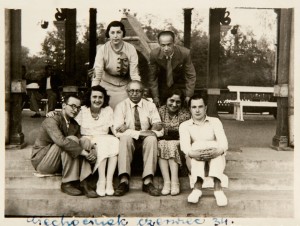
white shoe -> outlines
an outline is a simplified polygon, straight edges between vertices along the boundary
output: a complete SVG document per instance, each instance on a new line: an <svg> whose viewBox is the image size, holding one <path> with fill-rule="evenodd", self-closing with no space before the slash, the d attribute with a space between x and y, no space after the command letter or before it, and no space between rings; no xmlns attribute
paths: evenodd
<svg viewBox="0 0 300 226"><path fill-rule="evenodd" d="M191 203L198 203L199 200L202 195L202 191L198 189L193 189L192 193L188 196L188 202Z"/></svg>
<svg viewBox="0 0 300 226"><path fill-rule="evenodd" d="M224 193L223 191L214 191L214 195L218 206L226 206L228 203L227 198Z"/></svg>
<svg viewBox="0 0 300 226"><path fill-rule="evenodd" d="M172 182L171 185L171 195L174 196L179 194L180 192L180 185L181 184L177 183Z"/></svg>
<svg viewBox="0 0 300 226"><path fill-rule="evenodd" d="M112 181L107 181L106 184L105 194L109 196L112 196L114 194L114 190Z"/></svg>
<svg viewBox="0 0 300 226"><path fill-rule="evenodd" d="M106 181L98 181L97 183L97 187L96 192L99 196L104 197L106 193L105 190Z"/></svg>
<svg viewBox="0 0 300 226"><path fill-rule="evenodd" d="M162 195L166 195L170 194L171 188L171 183L169 180L168 182L164 182L164 184L163 188L161 192Z"/></svg>

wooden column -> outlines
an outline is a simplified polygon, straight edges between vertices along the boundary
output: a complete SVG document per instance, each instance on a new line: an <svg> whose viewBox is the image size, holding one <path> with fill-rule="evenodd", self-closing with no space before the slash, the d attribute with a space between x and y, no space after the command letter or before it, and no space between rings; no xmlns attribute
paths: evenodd
<svg viewBox="0 0 300 226"><path fill-rule="evenodd" d="M96 34L97 28L97 17L96 19L97 14L97 10L94 8L90 8L89 12L90 16L89 21L89 69L93 68L94 63L96 54L97 36L97 32Z"/></svg>
<svg viewBox="0 0 300 226"><path fill-rule="evenodd" d="M5 11L5 25L7 26L5 30L6 56L6 64L5 62L6 72L5 74L6 78L5 84L6 92L6 113L8 113L9 121L8 123L9 137L8 141L10 145L6 148L13 148L11 147L21 148L24 144L24 135L22 132L22 92L24 92L24 87L22 87L21 62L21 10L7 9Z"/></svg>
<svg viewBox="0 0 300 226"><path fill-rule="evenodd" d="M278 56L277 79L277 83L274 88L274 96L277 96L277 122L276 133L273 139L272 143L272 147L278 150L285 150L288 146L288 90L290 67L290 55L291 33L292 9L281 9L279 15L279 26L278 49Z"/></svg>
<svg viewBox="0 0 300 226"><path fill-rule="evenodd" d="M294 147L294 47L294 11L292 11L291 26L291 36L290 55L290 62L289 67L290 65L289 76L289 83L288 90L289 88L288 104L289 108L288 106L289 127L289 146Z"/></svg>
<svg viewBox="0 0 300 226"><path fill-rule="evenodd" d="M66 77L65 78L65 82L63 90L63 92L77 92L78 90L78 83L77 85L78 79L76 73L76 63L75 58L76 60L76 9L64 9L66 14L65 31L65 73Z"/></svg>
<svg viewBox="0 0 300 226"><path fill-rule="evenodd" d="M183 9L184 11L184 45L186 48L190 48L191 38L191 22L192 24L191 20L192 12L193 8L187 8Z"/></svg>
<svg viewBox="0 0 300 226"><path fill-rule="evenodd" d="M11 34L10 11L9 9L5 9L5 144L9 144L9 140L10 116L10 85L11 65L11 40L10 38Z"/></svg>
<svg viewBox="0 0 300 226"><path fill-rule="evenodd" d="M217 106L217 102L219 98L220 94L219 81L219 66L220 44L220 18L224 9L210 9L209 18L209 52L208 69L207 86L208 102L208 106L207 115L217 117L218 115Z"/></svg>

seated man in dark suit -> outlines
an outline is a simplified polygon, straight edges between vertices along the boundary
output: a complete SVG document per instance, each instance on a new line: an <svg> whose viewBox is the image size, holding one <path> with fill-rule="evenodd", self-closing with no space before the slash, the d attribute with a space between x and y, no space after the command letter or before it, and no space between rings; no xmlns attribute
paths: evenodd
<svg viewBox="0 0 300 226"><path fill-rule="evenodd" d="M154 49L150 52L149 73L148 81L150 90L152 94L153 100L157 107L161 105L159 104L165 99L169 89L174 88L180 88L184 90L185 96L185 102L187 106L187 104L194 91L196 79L196 73L194 67L192 63L190 54L190 50L186 48L181 46L175 45L175 34L171 31L163 31L158 34L158 42L160 47ZM184 83L185 87L182 86Z"/></svg>
<svg viewBox="0 0 300 226"><path fill-rule="evenodd" d="M74 119L80 110L81 106L81 100L75 95L71 95L66 97L62 106L62 111L51 118L46 118L43 122L40 128L39 133L32 150L31 162L34 167L39 173L46 174L52 174L62 172L62 179L61 190L66 194L75 196L80 195L83 193L88 197L93 198L98 197L97 193L90 187L87 181L87 177L92 174L91 164L94 164L96 160L96 153L93 146L88 139L80 138L80 127Z"/></svg>

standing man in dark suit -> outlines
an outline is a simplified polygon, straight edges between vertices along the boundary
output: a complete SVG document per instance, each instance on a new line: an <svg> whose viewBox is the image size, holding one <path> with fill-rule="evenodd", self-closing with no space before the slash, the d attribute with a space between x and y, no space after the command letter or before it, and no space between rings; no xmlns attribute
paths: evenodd
<svg viewBox="0 0 300 226"><path fill-rule="evenodd" d="M171 88L183 88L180 84L185 84L184 92L185 94L185 103L187 104L190 98L194 93L195 84L196 80L196 74L195 69L192 63L190 54L190 50L184 47L175 45L175 34L171 31L163 31L158 34L158 42L160 47L154 49L150 52L149 73L149 87L151 91L154 103L158 106L160 106L160 103L164 101L167 91Z"/></svg>
<svg viewBox="0 0 300 226"><path fill-rule="evenodd" d="M48 110L50 111L54 111L57 103L57 100L59 96L59 86L61 86L61 80L56 73L55 74L51 65L46 65L45 68L45 77L42 79L41 84L43 90L46 90L46 94L48 99Z"/></svg>
<svg viewBox="0 0 300 226"><path fill-rule="evenodd" d="M40 102L43 97L47 97L48 101L48 111L54 111L57 103L57 100L59 96L59 86L61 86L61 80L53 71L53 69L51 65L46 65L45 68L45 74L41 80L39 82L39 92L32 93L30 97L30 108L31 110L36 112L35 114L30 117L34 118L38 118L41 117L39 110L40 106Z"/></svg>
<svg viewBox="0 0 300 226"><path fill-rule="evenodd" d="M74 119L81 109L81 102L77 95L71 95L66 97L62 106L62 111L52 117L46 118L41 125L38 136L32 149L31 162L36 171L42 174L52 174L62 172L62 178L61 191L67 194L74 196L85 194L88 198L94 198L98 197L97 193L89 185L87 181L88 176L92 174L92 170L91 165L95 163L97 157L94 150L95 148L88 139L81 138L80 131L80 127Z"/></svg>

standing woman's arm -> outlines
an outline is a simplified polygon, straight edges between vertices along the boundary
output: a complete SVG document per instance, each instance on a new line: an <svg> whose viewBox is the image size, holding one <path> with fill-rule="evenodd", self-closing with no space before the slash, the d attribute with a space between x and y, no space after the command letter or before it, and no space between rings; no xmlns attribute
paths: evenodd
<svg viewBox="0 0 300 226"><path fill-rule="evenodd" d="M104 71L104 45L102 46L97 46L97 51L95 59L94 68L94 74L92 78L92 82L91 86L101 85L100 84Z"/></svg>
<svg viewBox="0 0 300 226"><path fill-rule="evenodd" d="M131 80L136 80L141 81L141 78L139 74L138 65L138 57L137 52L134 46L131 46L131 48L129 48L129 52L130 51L128 55L129 55L129 71Z"/></svg>

